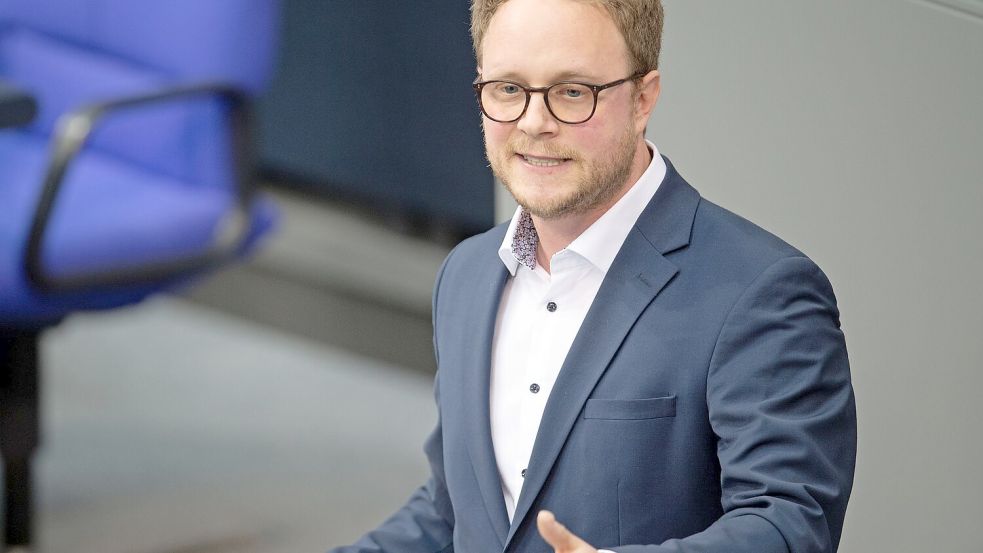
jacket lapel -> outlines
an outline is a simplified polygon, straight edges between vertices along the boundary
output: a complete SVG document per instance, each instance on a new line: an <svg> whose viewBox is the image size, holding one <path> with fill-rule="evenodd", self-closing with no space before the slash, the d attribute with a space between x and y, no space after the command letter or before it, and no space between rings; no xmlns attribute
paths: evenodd
<svg viewBox="0 0 983 553"><path fill-rule="evenodd" d="M688 244L696 209L699 203L699 194L679 177L667 159L667 175L655 196L649 204L630 233L605 278L565 360L546 406L531 456L526 476L506 542L507 548L517 530L527 517L588 397L637 319L679 269L662 255ZM482 410L487 412L487 396Z"/></svg>
<svg viewBox="0 0 983 553"><path fill-rule="evenodd" d="M483 503L503 549L509 524L491 437L489 388L493 337L500 299L509 273L498 258L496 253L492 258L483 261L473 274L474 319L477 323L477 331L469 334L468 343L462 344L465 360L463 366L469 368L470 379L463 383L465 398L463 414L468 450Z"/></svg>

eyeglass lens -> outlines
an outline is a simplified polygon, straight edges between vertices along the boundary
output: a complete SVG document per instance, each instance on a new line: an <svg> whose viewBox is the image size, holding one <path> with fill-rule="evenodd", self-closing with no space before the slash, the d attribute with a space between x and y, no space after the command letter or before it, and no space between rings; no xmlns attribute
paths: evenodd
<svg viewBox="0 0 983 553"><path fill-rule="evenodd" d="M562 122L579 123L589 119L594 110L595 97L590 87L574 83L559 83L549 87L546 93L546 102L553 115ZM527 93L523 88L513 83L502 81L493 81L485 84L481 89L481 104L487 116L495 120L505 122L514 121L521 116L526 106Z"/></svg>

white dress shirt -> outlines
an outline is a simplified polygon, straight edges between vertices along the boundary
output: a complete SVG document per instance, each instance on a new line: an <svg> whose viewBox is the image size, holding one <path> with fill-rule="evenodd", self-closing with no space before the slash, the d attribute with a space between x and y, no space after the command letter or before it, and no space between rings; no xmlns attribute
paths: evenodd
<svg viewBox="0 0 983 553"><path fill-rule="evenodd" d="M655 194L666 174L666 165L653 144L648 142L653 157L646 171L624 196L569 245L551 257L549 273L535 262L535 248L538 238L528 214L521 207L516 210L498 254L512 276L505 285L498 312L492 353L490 385L490 416L493 445L508 516L512 520L545 406L566 356L610 266L641 213Z"/></svg>

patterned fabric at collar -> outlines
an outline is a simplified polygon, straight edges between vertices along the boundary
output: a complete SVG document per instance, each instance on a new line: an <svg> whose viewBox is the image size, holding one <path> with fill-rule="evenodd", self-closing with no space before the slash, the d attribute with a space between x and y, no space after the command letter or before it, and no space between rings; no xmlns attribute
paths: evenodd
<svg viewBox="0 0 983 553"><path fill-rule="evenodd" d="M537 266L536 253L539 238L532 219L529 213L523 209L521 212L512 240L511 249L513 256L523 265L533 271Z"/></svg>

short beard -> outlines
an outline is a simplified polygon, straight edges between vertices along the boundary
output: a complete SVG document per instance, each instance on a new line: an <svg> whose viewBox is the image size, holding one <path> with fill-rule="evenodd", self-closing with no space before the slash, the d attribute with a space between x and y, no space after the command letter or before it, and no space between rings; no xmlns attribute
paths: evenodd
<svg viewBox="0 0 983 553"><path fill-rule="evenodd" d="M493 171L520 206L532 215L542 219L554 219L570 215L579 215L593 210L608 203L624 189L634 161L636 145L636 137L629 125L613 153L591 165L581 161L584 172L572 193L546 202L533 202L521 195L521 188L517 189L509 168L510 159L519 151L528 151L528 141L510 141L498 156L487 155ZM557 148L547 143L537 146L536 150L548 157L578 160L579 156L574 152Z"/></svg>

